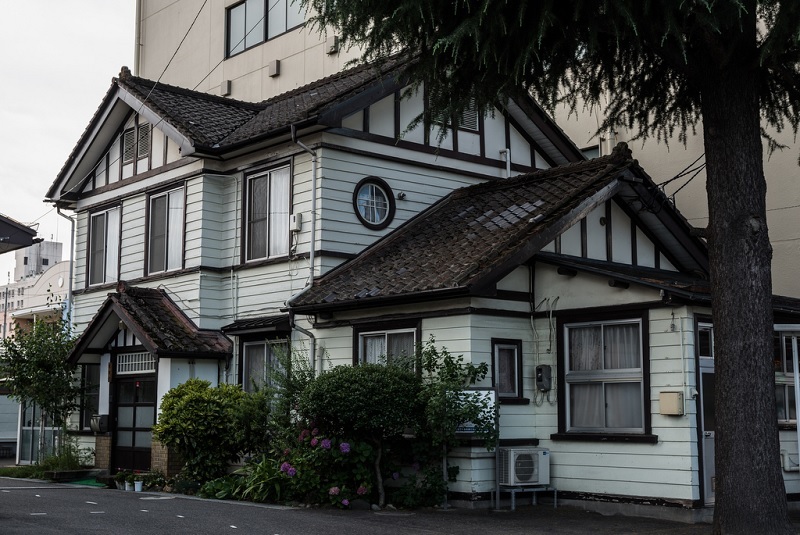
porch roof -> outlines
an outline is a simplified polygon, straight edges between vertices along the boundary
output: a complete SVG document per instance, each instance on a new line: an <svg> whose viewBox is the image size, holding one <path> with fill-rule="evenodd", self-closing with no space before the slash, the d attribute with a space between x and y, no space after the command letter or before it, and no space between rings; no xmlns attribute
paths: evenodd
<svg viewBox="0 0 800 535"><path fill-rule="evenodd" d="M119 330L120 321L131 331L146 350L160 357L204 358L221 359L229 357L232 352L232 342L219 331L198 328L168 296L164 290L129 286L124 282L120 282L116 293L110 294L77 342L68 360L76 363L84 353L102 353L106 351L108 342Z"/></svg>

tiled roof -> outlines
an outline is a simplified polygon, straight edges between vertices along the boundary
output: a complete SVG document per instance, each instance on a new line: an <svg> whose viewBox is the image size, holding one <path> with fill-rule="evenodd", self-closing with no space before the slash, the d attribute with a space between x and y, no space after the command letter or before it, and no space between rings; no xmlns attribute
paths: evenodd
<svg viewBox="0 0 800 535"><path fill-rule="evenodd" d="M352 68L258 103L251 103L217 96L156 82L133 76L126 70L122 71L118 83L185 136L197 147L209 149L219 149L246 142L317 115L326 108L359 94L378 80L398 74L403 65L393 61L387 61L379 65L370 64Z"/></svg>
<svg viewBox="0 0 800 535"><path fill-rule="evenodd" d="M279 315L250 318L237 320L221 328L222 332L230 334L237 334L245 332L267 331L280 332L286 332L291 331L289 317L288 313Z"/></svg>
<svg viewBox="0 0 800 535"><path fill-rule="evenodd" d="M164 290L128 286L126 282L120 282L116 293L111 293L79 338L70 359L75 361L87 347L99 347L108 341L101 338L109 335L104 326L111 320L116 326L117 317L137 337L147 350L161 357L226 358L232 353L232 342L219 331L199 329L168 296Z"/></svg>
<svg viewBox="0 0 800 535"><path fill-rule="evenodd" d="M488 182L455 191L366 250L354 259L338 267L316 281L312 287L289 303L298 310L337 305L377 303L388 298L421 294L428 296L469 292L495 280L526 260L582 216L594 204L593 196L608 187L609 191L600 194L604 201L620 183L616 179L623 177L633 169L640 170L627 147L622 144L609 156L518 176L507 180Z"/></svg>

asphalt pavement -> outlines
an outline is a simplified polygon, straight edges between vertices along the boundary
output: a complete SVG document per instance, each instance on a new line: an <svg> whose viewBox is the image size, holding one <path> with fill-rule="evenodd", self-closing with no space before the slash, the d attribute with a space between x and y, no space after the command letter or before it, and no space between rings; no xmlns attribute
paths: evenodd
<svg viewBox="0 0 800 535"><path fill-rule="evenodd" d="M30 534L38 535L111 533L140 535L160 533L201 535L222 533L284 535L304 535L314 533L365 535L430 535L434 534L475 535L500 534L509 535L554 534L698 534L711 532L710 524L692 524L621 515L600 515L569 506L553 508L552 504L528 505L517 504L516 510L458 509L438 510L434 509L379 511L289 507L205 499L173 494L144 492L140 493L31 480L0 478L0 533L5 535ZM800 516L795 516L796 525L800 528Z"/></svg>

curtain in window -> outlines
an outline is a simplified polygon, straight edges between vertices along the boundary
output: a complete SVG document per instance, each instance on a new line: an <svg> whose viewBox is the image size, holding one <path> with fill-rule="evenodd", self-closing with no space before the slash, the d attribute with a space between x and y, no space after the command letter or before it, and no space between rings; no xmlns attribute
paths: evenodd
<svg viewBox="0 0 800 535"><path fill-rule="evenodd" d="M269 222L268 217L269 212L268 203L268 177L265 176L261 177L250 179L249 198L248 225L248 259L264 258L267 254L267 235Z"/></svg>
<svg viewBox="0 0 800 535"><path fill-rule="evenodd" d="M637 382L633 383L622 382L620 383L605 383L605 397L606 419L605 426L609 428L640 428L643 426L642 409L641 383Z"/></svg>
<svg viewBox="0 0 800 535"><path fill-rule="evenodd" d="M181 267L182 260L183 240L183 223L184 203L183 190L178 190L169 193L168 229L167 244L167 269L177 269Z"/></svg>
<svg viewBox="0 0 800 535"><path fill-rule="evenodd" d="M271 185L269 204L270 237L269 246L269 255L274 256L288 253L289 220L289 201L290 193L289 189L290 179L290 172L288 166L274 171L270 173Z"/></svg>
<svg viewBox="0 0 800 535"><path fill-rule="evenodd" d="M162 195L157 197L152 198L151 203L150 215L149 258L149 267L148 271L152 273L166 270L165 262L167 251L167 195Z"/></svg>
<svg viewBox="0 0 800 535"><path fill-rule="evenodd" d="M90 241L90 252L89 283L93 284L104 282L105 245L106 239L106 214L99 214L91 218Z"/></svg>
<svg viewBox="0 0 800 535"><path fill-rule="evenodd" d="M496 351L497 365L496 369L498 394L502 396L513 396L518 395L517 390L517 378L516 373L517 355L516 347L508 345L496 345Z"/></svg>
<svg viewBox="0 0 800 535"><path fill-rule="evenodd" d="M369 363L380 363L386 355L386 338L384 334L379 334L377 335L366 335L362 337L362 357L364 362Z"/></svg>
<svg viewBox="0 0 800 535"><path fill-rule="evenodd" d="M266 344L248 344L244 346L243 370L242 379L243 385L243 389L248 392L254 391L254 387L262 387L265 383L267 368L267 363Z"/></svg>
<svg viewBox="0 0 800 535"><path fill-rule="evenodd" d="M600 428L604 427L603 419L603 384L571 384L569 388L570 398L570 419L571 427L584 428Z"/></svg>
<svg viewBox="0 0 800 535"><path fill-rule="evenodd" d="M107 211L107 230L106 253L106 257L105 282L116 281L119 269L120 222L120 211L118 208Z"/></svg>
<svg viewBox="0 0 800 535"><path fill-rule="evenodd" d="M641 367L639 335L639 328L638 324L621 324L619 325L604 325L605 364L605 369L616 369L637 368Z"/></svg>
<svg viewBox="0 0 800 535"><path fill-rule="evenodd" d="M598 370L602 369L602 328L598 326L575 328L569 328L570 371L593 370Z"/></svg>

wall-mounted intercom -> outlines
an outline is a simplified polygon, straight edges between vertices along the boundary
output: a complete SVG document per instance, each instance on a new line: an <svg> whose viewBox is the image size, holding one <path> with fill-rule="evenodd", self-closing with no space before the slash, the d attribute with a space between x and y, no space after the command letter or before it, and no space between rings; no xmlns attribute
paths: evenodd
<svg viewBox="0 0 800 535"><path fill-rule="evenodd" d="M535 370L536 389L542 392L547 392L551 390L552 386L552 380L551 365L538 365Z"/></svg>

